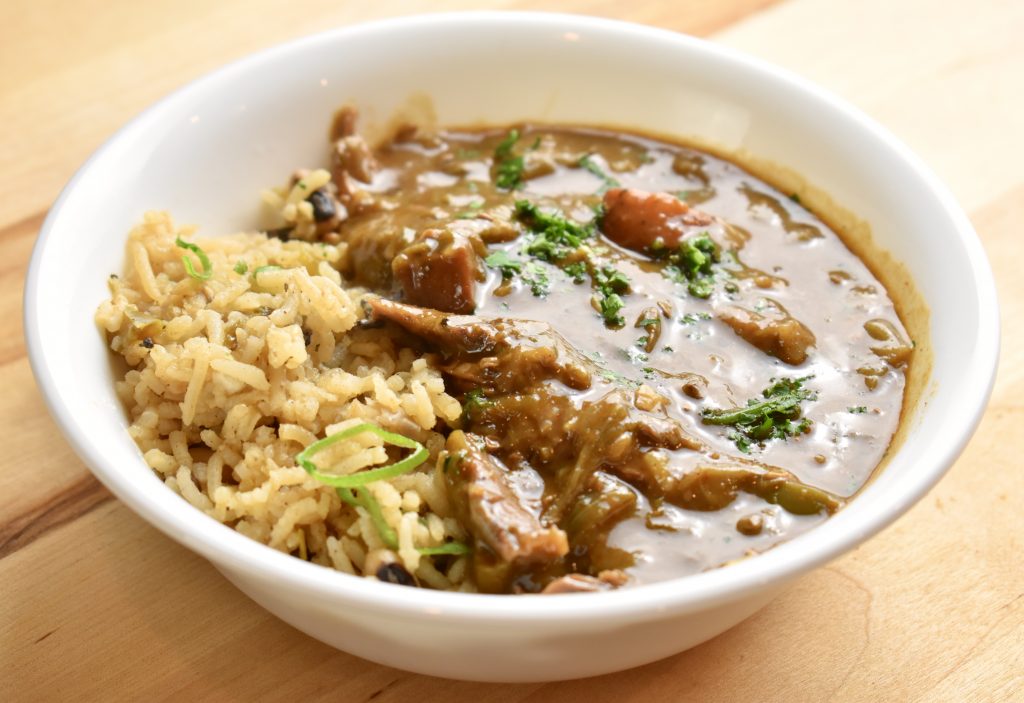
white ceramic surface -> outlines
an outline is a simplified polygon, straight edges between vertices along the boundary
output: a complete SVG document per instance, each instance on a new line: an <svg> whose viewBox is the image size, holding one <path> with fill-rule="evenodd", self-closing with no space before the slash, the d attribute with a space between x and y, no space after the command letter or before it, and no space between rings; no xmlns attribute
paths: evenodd
<svg viewBox="0 0 1024 703"><path fill-rule="evenodd" d="M796 77L721 47L668 32L583 17L534 14L461 14L409 18L341 29L262 52L202 78L146 111L108 141L74 177L48 215L34 252L25 291L25 324L32 365L52 413L78 454L123 502L171 537L204 556L252 598L296 627L349 652L403 669L449 677L512 681L561 679L604 673L652 661L700 643L750 615L801 574L850 549L901 515L939 479L961 450L978 422L993 381L998 345L997 301L990 270L976 235L951 196L907 149L856 110ZM125 431L126 420L115 396L108 352L92 320L108 274L122 269L125 234L146 209L169 209L179 221L201 223L204 235L254 225L258 191L294 168L323 162L326 122L339 103L355 101L369 120L383 121L413 94L431 95L441 123L507 122L522 119L629 126L662 133L705 137L789 166L871 223L876 239L907 265L932 310L933 386L912 416L913 432L885 471L856 501L822 526L752 560L684 579L596 595L509 597L429 592L363 580L303 562L251 541L192 509L155 478Z"/></svg>

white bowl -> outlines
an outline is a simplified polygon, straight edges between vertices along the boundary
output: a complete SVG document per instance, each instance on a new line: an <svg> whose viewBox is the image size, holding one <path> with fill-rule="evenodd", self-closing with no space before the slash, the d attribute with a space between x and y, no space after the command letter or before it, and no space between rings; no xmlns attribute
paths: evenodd
<svg viewBox="0 0 1024 703"><path fill-rule="evenodd" d="M701 643L752 614L799 576L854 547L898 517L935 484L962 450L980 417L993 381L998 345L997 301L989 265L969 222L944 187L905 147L858 111L794 76L719 46L665 31L576 16L480 13L406 18L340 29L267 50L197 80L143 113L108 141L75 175L50 212L34 250L25 291L25 324L32 366L54 417L79 455L103 483L143 518L209 560L243 591L282 619L326 643L371 660L426 674L482 680L539 681L601 674L650 662ZM431 96L440 123L504 123L524 119L627 126L658 133L700 136L787 165L871 224L876 241L905 263L930 309L934 361L929 388L907 420L913 428L887 468L849 506L823 525L752 560L682 579L602 594L512 597L431 592L359 579L296 559L256 543L196 511L157 479L126 432L126 416L115 395L109 353L92 320L109 273L121 271L126 233L147 209L164 209L212 234L255 225L257 192L294 168L323 162L327 121L338 104L353 100L369 122L385 120L415 93Z"/></svg>

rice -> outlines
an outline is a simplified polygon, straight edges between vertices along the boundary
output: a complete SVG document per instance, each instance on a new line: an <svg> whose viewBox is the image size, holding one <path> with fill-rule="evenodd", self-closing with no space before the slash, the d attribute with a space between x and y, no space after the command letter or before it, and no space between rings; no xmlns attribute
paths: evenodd
<svg viewBox="0 0 1024 703"><path fill-rule="evenodd" d="M127 367L115 389L128 411L130 432L148 466L196 509L273 548L339 571L376 578L375 566L396 561L426 587L471 590L464 556L424 554L421 550L467 539L451 513L438 460L445 438L433 428L457 420L462 407L446 391L439 371L384 330L359 329L361 289L345 289L334 265L344 253L341 246L273 239L262 233L244 233L194 242L209 259L209 278L196 255L176 244L176 238L193 242L193 230L176 227L167 213L150 213L128 234L126 274L109 279L110 297L97 311L96 320ZM385 529L363 505L352 505L296 464L296 455L318 439L365 422L421 442L430 458L411 473L360 488L375 499ZM346 475L395 461L404 454L365 431L316 454L316 464L323 473ZM265 195L292 221L305 221L295 187ZM312 172L305 185L320 183L325 174ZM190 275L182 258L187 255L200 278Z"/></svg>

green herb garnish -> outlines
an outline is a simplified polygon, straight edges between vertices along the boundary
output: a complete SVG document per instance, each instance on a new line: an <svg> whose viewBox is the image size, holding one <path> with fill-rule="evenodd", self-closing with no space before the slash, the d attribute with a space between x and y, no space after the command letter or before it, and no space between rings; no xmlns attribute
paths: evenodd
<svg viewBox="0 0 1024 703"><path fill-rule="evenodd" d="M602 182L602 186L598 189L597 194L602 194L611 188L616 188L620 186L620 182L606 173L597 163L592 160L590 153L580 158L577 164L579 167L583 168L599 178Z"/></svg>
<svg viewBox="0 0 1024 703"><path fill-rule="evenodd" d="M521 184L525 165L523 156L514 154L513 148L520 138L520 132L516 129L511 129L506 136L495 149L494 160L496 170L495 183L498 188L509 190L516 190Z"/></svg>
<svg viewBox="0 0 1024 703"><path fill-rule="evenodd" d="M688 313L678 320L680 323L686 325L696 324L698 322L708 320L712 317L709 313L703 312L697 313Z"/></svg>
<svg viewBox="0 0 1024 703"><path fill-rule="evenodd" d="M523 280L530 288L532 294L537 297L545 297L548 293L550 289L550 281L548 273L543 264L533 262L529 262L526 266L526 271L523 276Z"/></svg>
<svg viewBox="0 0 1024 703"><path fill-rule="evenodd" d="M482 388L477 388L469 391L465 394L463 403L462 412L460 419L463 424L470 422L474 419L474 415L490 406L492 403L486 396Z"/></svg>
<svg viewBox="0 0 1024 703"><path fill-rule="evenodd" d="M593 224L587 226L568 219L559 214L542 211L534 204L527 200L516 200L515 205L515 217L528 226L534 236L524 249L525 253L546 261L554 261L563 258L580 246L582 242L593 234Z"/></svg>
<svg viewBox="0 0 1024 703"><path fill-rule="evenodd" d="M508 279L521 271L522 267L522 262L512 258L507 251L502 250L498 250L486 257L484 261L489 266L501 271L503 278Z"/></svg>
<svg viewBox="0 0 1024 703"><path fill-rule="evenodd" d="M696 237L680 242L678 249L668 255L668 265L666 269L678 282L687 284L688 292L692 295L699 298L708 298L713 290L714 274L712 267L716 260L716 249L714 243L708 235L704 233Z"/></svg>
<svg viewBox="0 0 1024 703"><path fill-rule="evenodd" d="M564 266L562 270L572 279L574 283L582 283L585 281L587 273L587 266L585 261L578 261Z"/></svg>
<svg viewBox="0 0 1024 703"><path fill-rule="evenodd" d="M595 269L592 275L593 285L596 292L599 310L607 326L617 328L624 326L626 320L620 313L625 304L620 294L628 292L630 285L628 277L620 271L610 266L605 266L599 269Z"/></svg>
<svg viewBox="0 0 1024 703"><path fill-rule="evenodd" d="M855 406L853 407L848 407L847 411L852 414L863 414L869 411L866 406Z"/></svg>
<svg viewBox="0 0 1024 703"><path fill-rule="evenodd" d="M799 378L779 379L762 392L762 399L750 399L745 406L725 409L715 409L707 408L702 411L702 422L709 425L733 426L734 430L729 436L743 453L749 453L753 444L761 445L769 439L784 439L808 432L812 423L808 418L801 418L801 402L817 399L817 393L803 387L803 383L812 377L808 376Z"/></svg>
<svg viewBox="0 0 1024 703"><path fill-rule="evenodd" d="M639 362L646 362L650 359L647 354L635 348L629 347L624 350L625 355L630 362L635 364Z"/></svg>
<svg viewBox="0 0 1024 703"><path fill-rule="evenodd" d="M174 240L177 247L193 252L199 260L202 267L202 272L197 272L190 258L186 255L182 255L182 261L187 273L191 278L204 281L210 279L213 273L213 267L209 258L203 250L195 244L184 241L179 236Z"/></svg>
<svg viewBox="0 0 1024 703"><path fill-rule="evenodd" d="M234 272L240 275L245 275L248 270L248 266L246 262L239 260L233 268Z"/></svg>
<svg viewBox="0 0 1024 703"><path fill-rule="evenodd" d="M618 294L613 293L600 296L598 303L601 315L604 319L607 326L617 328L624 326L625 320L623 316L619 313L624 306L624 302Z"/></svg>

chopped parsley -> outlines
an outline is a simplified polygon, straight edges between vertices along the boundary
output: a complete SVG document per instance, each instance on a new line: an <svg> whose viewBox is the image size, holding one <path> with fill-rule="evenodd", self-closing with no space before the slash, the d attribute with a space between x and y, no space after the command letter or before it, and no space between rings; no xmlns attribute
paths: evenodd
<svg viewBox="0 0 1024 703"><path fill-rule="evenodd" d="M537 297L545 297L548 293L550 289L550 280L545 265L534 262L528 262L526 266L525 272L523 276L523 280L529 287L533 295Z"/></svg>
<svg viewBox="0 0 1024 703"><path fill-rule="evenodd" d="M563 258L576 249L593 234L593 225L583 225L558 214L543 211L528 200L516 200L515 205L515 217L529 227L534 236L524 249L525 253L546 261L554 261Z"/></svg>
<svg viewBox="0 0 1024 703"><path fill-rule="evenodd" d="M595 270L592 274L593 285L596 292L599 310L607 326L617 328L624 326L626 320L620 313L625 304L620 294L629 292L630 282L627 276L620 271L610 266L605 266Z"/></svg>
<svg viewBox="0 0 1024 703"><path fill-rule="evenodd" d="M525 163L522 155L517 155L512 151L520 136L518 129L511 129L503 140L499 144L494 151L495 177L495 183L498 188L509 190L516 190L522 183L522 176L525 169Z"/></svg>
<svg viewBox="0 0 1024 703"><path fill-rule="evenodd" d="M464 397L461 419L462 423L471 422L476 414L490 406L492 403L485 395L483 389L477 388L467 392Z"/></svg>
<svg viewBox="0 0 1024 703"><path fill-rule="evenodd" d="M507 251L499 250L494 252L485 258L485 262L488 266L500 270L504 279L509 279L522 270L522 262L512 258Z"/></svg>
<svg viewBox="0 0 1024 703"><path fill-rule="evenodd" d="M620 295L613 293L608 294L600 294L598 300L600 313L604 319L607 326L614 328L619 328L625 325L625 319L620 313L625 304Z"/></svg>
<svg viewBox="0 0 1024 703"><path fill-rule="evenodd" d="M585 281L587 273L587 266L585 261L578 261L564 266L562 270L572 279L574 283L582 283Z"/></svg>
<svg viewBox="0 0 1024 703"><path fill-rule="evenodd" d="M647 354L635 348L629 347L623 351L630 362L635 364L639 362L647 362L649 358Z"/></svg>
<svg viewBox="0 0 1024 703"><path fill-rule="evenodd" d="M848 407L847 411L852 414L863 414L868 412L868 408L865 406L856 406L852 407Z"/></svg>
<svg viewBox="0 0 1024 703"><path fill-rule="evenodd" d="M678 283L686 283L689 294L699 298L708 298L713 290L714 274L712 267L717 258L715 244L705 232L696 237L680 242L678 249L668 255L668 265L666 269Z"/></svg>
<svg viewBox="0 0 1024 703"><path fill-rule="evenodd" d="M644 316L636 321L635 327L640 328L648 329L659 324L660 320L656 317L648 317Z"/></svg>
<svg viewBox="0 0 1024 703"><path fill-rule="evenodd" d="M580 158L577 164L581 168L583 168L599 178L602 182L602 186L598 189L597 194L602 194L610 188L616 188L620 186L619 181L609 175L593 160L591 155L587 154Z"/></svg>
<svg viewBox="0 0 1024 703"><path fill-rule="evenodd" d="M802 401L817 399L817 393L802 386L811 376L806 377L778 379L762 392L762 398L749 399L745 406L722 409L705 408L702 412L702 422L711 425L733 426L734 430L728 436L742 452L749 453L753 445L762 446L765 441L772 439L786 439L809 431L812 421L802 417Z"/></svg>
<svg viewBox="0 0 1024 703"><path fill-rule="evenodd" d="M698 322L708 320L713 316L706 312L700 312L698 313L688 313L678 320L680 323L686 325L696 324Z"/></svg>

